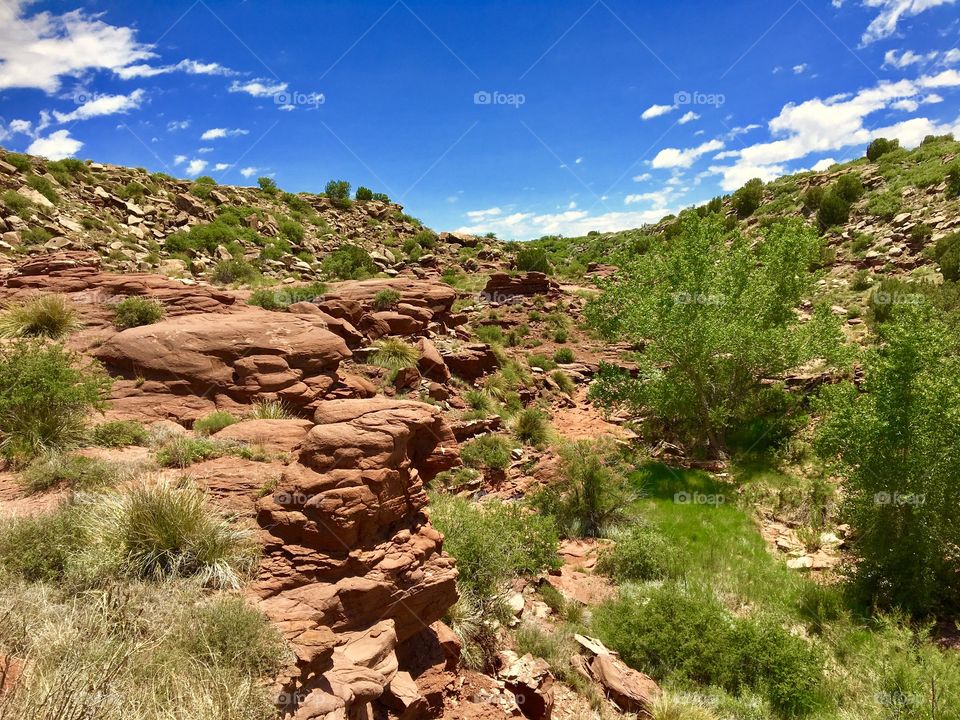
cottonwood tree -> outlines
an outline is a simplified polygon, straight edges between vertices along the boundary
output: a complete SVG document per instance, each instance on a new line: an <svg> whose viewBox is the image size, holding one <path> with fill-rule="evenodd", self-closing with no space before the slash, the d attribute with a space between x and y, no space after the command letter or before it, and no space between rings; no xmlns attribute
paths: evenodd
<svg viewBox="0 0 960 720"><path fill-rule="evenodd" d="M682 218L679 233L626 263L617 275L603 284L601 296L586 308L591 323L611 340L626 341L644 348L638 355L639 378L605 365L593 390L593 397L608 405L624 405L645 416L654 431L694 445L713 456L725 455L729 432L783 404L784 392L772 379L815 358L840 359L840 325L825 308L819 308L804 322L795 311L816 280L811 268L821 250L816 232L795 220L770 226L761 240L750 241L738 233L725 234L721 219L688 213Z"/></svg>
<svg viewBox="0 0 960 720"><path fill-rule="evenodd" d="M822 456L834 462L844 481L844 515L853 528L852 547L857 557L853 575L866 600L885 608L897 607L919 614L957 605L960 588L960 355L960 336L946 325L928 305L905 305L894 309L890 322L879 325L879 345L865 354L863 388L847 383L824 389L818 407L826 413L818 434L817 447Z"/></svg>

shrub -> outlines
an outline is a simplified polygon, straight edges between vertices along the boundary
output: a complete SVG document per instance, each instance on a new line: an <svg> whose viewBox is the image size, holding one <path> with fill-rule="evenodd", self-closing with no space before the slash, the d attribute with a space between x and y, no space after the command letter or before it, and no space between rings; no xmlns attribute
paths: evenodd
<svg viewBox="0 0 960 720"><path fill-rule="evenodd" d="M251 532L234 525L210 506L204 493L192 485L175 487L165 483L143 485L126 493L95 497L90 500L84 516L84 523L90 535L116 563L118 571L141 579L162 580L179 577L193 577L203 585L221 588L237 588L255 566L259 547Z"/></svg>
<svg viewBox="0 0 960 720"><path fill-rule="evenodd" d="M396 306L401 298L401 294L395 290L389 289L385 289L377 292L374 296L371 303L373 308L378 311L387 310Z"/></svg>
<svg viewBox="0 0 960 720"><path fill-rule="evenodd" d="M165 315L165 308L161 302L145 297L134 296L126 298L117 304L114 309L114 323L119 330L153 324L163 319Z"/></svg>
<svg viewBox="0 0 960 720"><path fill-rule="evenodd" d="M150 434L140 422L125 420L102 423L93 428L90 433L90 441L96 446L116 448L137 445L146 445Z"/></svg>
<svg viewBox="0 0 960 720"><path fill-rule="evenodd" d="M109 378L95 365L81 365L79 356L57 345L47 345L29 341L18 341L0 348L0 419L0 452L7 457L34 457L42 451L61 449L76 443L82 438L84 421L88 412L102 407L104 398L110 386Z"/></svg>
<svg viewBox="0 0 960 720"><path fill-rule="evenodd" d="M367 251L358 245L350 244L345 244L335 250L323 260L321 267L326 276L346 280L360 280L368 277L377 272L377 266Z"/></svg>
<svg viewBox="0 0 960 720"><path fill-rule="evenodd" d="M543 355L532 353L527 358L528 365L532 368L538 368L545 371L556 369L556 362L552 359Z"/></svg>
<svg viewBox="0 0 960 720"><path fill-rule="evenodd" d="M609 444L581 441L564 446L561 450L562 474L561 481L541 490L534 496L533 503L543 513L554 517L562 533L569 537L599 537L609 532L624 519L625 508L633 498L612 448Z"/></svg>
<svg viewBox="0 0 960 720"><path fill-rule="evenodd" d="M254 403L253 408L249 415L250 419L289 419L295 417L281 401L264 400L260 400Z"/></svg>
<svg viewBox="0 0 960 720"><path fill-rule="evenodd" d="M290 242L296 244L303 241L305 234L303 226L298 222L289 218L284 218L279 221L279 233Z"/></svg>
<svg viewBox="0 0 960 720"><path fill-rule="evenodd" d="M278 191L278 187L275 181L269 177L259 177L257 182L261 191L268 195L275 195Z"/></svg>
<svg viewBox="0 0 960 720"><path fill-rule="evenodd" d="M876 162L880 157L890 152L899 148L899 139L889 140L885 138L875 138L868 146L866 152L866 158L872 162Z"/></svg>
<svg viewBox="0 0 960 720"><path fill-rule="evenodd" d="M690 593L670 585L648 591L646 597L622 596L599 607L594 615L594 628L605 644L616 650L627 664L660 677L669 674L670 678L717 686L735 694L748 690L762 691L777 712L788 717L803 716L817 709L823 702L822 688L824 681L823 658L818 649L765 618L731 616L711 593L694 591Z"/></svg>
<svg viewBox="0 0 960 720"><path fill-rule="evenodd" d="M223 411L216 411L196 420L193 425L193 430L200 435L212 435L221 430L231 425L235 424L240 421L229 412Z"/></svg>
<svg viewBox="0 0 960 720"><path fill-rule="evenodd" d="M569 348L560 348L555 351L553 358L556 363L563 364L568 364L574 362L575 359L573 350Z"/></svg>
<svg viewBox="0 0 960 720"><path fill-rule="evenodd" d="M226 453L223 445L214 441L202 438L193 438L186 436L177 436L171 440L157 451L156 456L157 463L163 467L180 468L186 468L196 462L219 457Z"/></svg>
<svg viewBox="0 0 960 720"><path fill-rule="evenodd" d="M469 596L479 601L489 601L501 594L505 583L516 575L532 575L557 565L557 535L549 519L530 514L515 504L486 503L479 505L467 499L437 493L431 497L430 520L445 536L444 550L456 559L459 572L458 585Z"/></svg>
<svg viewBox="0 0 960 720"><path fill-rule="evenodd" d="M547 415L538 409L534 408L526 408L517 415L513 423L513 431L517 438L523 443L537 447L543 447L548 443L550 436L550 428Z"/></svg>
<svg viewBox="0 0 960 720"><path fill-rule="evenodd" d="M912 242L917 243L923 243L929 240L932 236L933 232L933 228L924 223L919 223L910 229L910 237Z"/></svg>
<svg viewBox="0 0 960 720"><path fill-rule="evenodd" d="M481 325L474 330L474 334L479 341L491 345L502 345L504 341L504 335L501 327L497 325Z"/></svg>
<svg viewBox="0 0 960 720"><path fill-rule="evenodd" d="M763 181L757 177L749 181L732 195L732 204L738 217L745 218L753 214L760 205L763 197Z"/></svg>
<svg viewBox="0 0 960 720"><path fill-rule="evenodd" d="M174 233L164 239L164 248L171 253L194 253L202 250L210 254L216 253L218 248L222 246L239 254L242 244L256 244L262 242L262 238L253 230L241 224L241 218L231 213L225 213L211 223L193 226L187 230Z"/></svg>
<svg viewBox="0 0 960 720"><path fill-rule="evenodd" d="M214 268L211 274L211 278L216 282L223 284L244 283L248 283L254 281L260 274L253 265L244 259L234 258L219 261Z"/></svg>
<svg viewBox="0 0 960 720"><path fill-rule="evenodd" d="M217 185L216 181L211 177L207 176L200 176L191 184L190 193L201 199L209 199L212 191Z"/></svg>
<svg viewBox="0 0 960 720"><path fill-rule="evenodd" d="M960 165L956 164L949 169L947 176L947 189L946 187L947 197L954 198L960 197Z"/></svg>
<svg viewBox="0 0 960 720"><path fill-rule="evenodd" d="M844 478L844 516L853 528L852 549L858 559L853 573L865 601L882 607L900 608L919 615L960 607L960 569L955 554L943 551L960 543L954 500L960 490L960 446L951 415L960 402L960 365L956 353L960 336L926 304L902 303L891 312L889 322L877 325L879 344L865 356L863 392L849 382L824 389L817 409L826 415L817 438L818 451Z"/></svg>
<svg viewBox="0 0 960 720"><path fill-rule="evenodd" d="M824 186L810 186L805 192L803 198L804 205L811 210L816 210L820 207L825 191Z"/></svg>
<svg viewBox="0 0 960 720"><path fill-rule="evenodd" d="M888 191L881 192L873 193L867 201L866 209L868 213L888 221L893 219L900 212L902 205L901 197L894 192Z"/></svg>
<svg viewBox="0 0 960 720"><path fill-rule="evenodd" d="M28 199L19 193L12 190L7 190L0 196L0 200L10 213L14 214L22 218L29 218L33 213L34 204Z"/></svg>
<svg viewBox="0 0 960 720"><path fill-rule="evenodd" d="M486 434L464 443L461 449L461 457L465 465L470 468L500 470L506 469L510 463L513 446L508 439L500 435Z"/></svg>
<svg viewBox="0 0 960 720"><path fill-rule="evenodd" d="M834 185L834 192L848 203L852 203L859 199L864 193L864 188L859 176L852 173L848 173L837 179Z"/></svg>
<svg viewBox="0 0 960 720"><path fill-rule="evenodd" d="M538 248L522 247L517 252L514 259L516 268L523 271L533 271L548 274L552 272L552 268L547 253L544 249Z"/></svg>
<svg viewBox="0 0 960 720"><path fill-rule="evenodd" d="M384 339L374 343L374 351L370 357L370 362L375 365L393 370L415 366L420 358L420 353L416 347L400 340L390 339Z"/></svg>
<svg viewBox="0 0 960 720"><path fill-rule="evenodd" d="M824 230L831 227L845 223L849 219L850 206L849 202L842 197L835 189L831 189L824 193L817 215L818 222L820 226Z"/></svg>
<svg viewBox="0 0 960 720"><path fill-rule="evenodd" d="M48 241L53 237L49 231L42 227L31 227L20 231L20 235L22 244L27 247L32 247L42 245Z"/></svg>
<svg viewBox="0 0 960 720"><path fill-rule="evenodd" d="M302 286L288 285L272 289L262 288L253 292L248 300L248 304L258 306L268 310L283 310L292 304L302 302L309 302L326 293L327 289L325 283L317 282Z"/></svg>
<svg viewBox="0 0 960 720"><path fill-rule="evenodd" d="M3 158L8 164L13 165L16 169L22 173L26 173L32 169L30 158L26 155L18 153L6 153Z"/></svg>
<svg viewBox="0 0 960 720"><path fill-rule="evenodd" d="M7 307L0 318L0 337L44 337L52 339L60 339L75 330L78 326L75 309L65 296L42 293L24 302Z"/></svg>
<svg viewBox="0 0 960 720"><path fill-rule="evenodd" d="M364 186L358 186L355 193L355 199L359 202L368 202L374 199L374 195L373 191L368 188Z"/></svg>
<svg viewBox="0 0 960 720"><path fill-rule="evenodd" d="M55 487L65 487L75 490L92 490L112 486L131 478L133 474L130 469L120 464L73 454L54 452L40 457L33 461L22 474L21 481L25 488L32 493L42 492Z"/></svg>
<svg viewBox="0 0 960 720"><path fill-rule="evenodd" d="M350 203L351 186L349 182L342 180L330 180L327 184L325 190L325 194L332 202L336 207L349 207Z"/></svg>
<svg viewBox="0 0 960 720"><path fill-rule="evenodd" d="M136 181L132 181L119 188L116 192L117 196L124 200L142 201L148 192L148 188L144 185Z"/></svg>
<svg viewBox="0 0 960 720"><path fill-rule="evenodd" d="M615 544L612 548L601 551L597 563L597 572L609 577L618 583L633 581L647 581L660 580L673 574L671 568L675 551L663 536L655 530L644 525L632 527L615 535Z"/></svg>
<svg viewBox="0 0 960 720"><path fill-rule="evenodd" d="M72 559L84 545L84 535L81 527L79 514L74 506L65 504L51 512L0 521L0 567L13 575L32 582L56 580L64 575Z"/></svg>
<svg viewBox="0 0 960 720"><path fill-rule="evenodd" d="M486 415L493 411L493 400L489 394L482 390L471 389L464 393L464 399L471 409L484 415Z"/></svg>
<svg viewBox="0 0 960 720"><path fill-rule="evenodd" d="M934 254L937 261L940 265L942 275L946 280L955 281L960 280L960 232L954 232L939 239L936 244L934 250Z"/></svg>
<svg viewBox="0 0 960 720"><path fill-rule="evenodd" d="M27 178L27 185L37 191L53 204L59 204L60 198L53 185L47 178L36 175L29 175Z"/></svg>
<svg viewBox="0 0 960 720"><path fill-rule="evenodd" d="M856 271L850 282L851 289L857 291L863 291L869 288L873 285L873 280L869 270L863 269Z"/></svg>
<svg viewBox="0 0 960 720"><path fill-rule="evenodd" d="M576 387L574 382L568 374L560 370L554 370L550 376L562 392L570 396L574 394Z"/></svg>

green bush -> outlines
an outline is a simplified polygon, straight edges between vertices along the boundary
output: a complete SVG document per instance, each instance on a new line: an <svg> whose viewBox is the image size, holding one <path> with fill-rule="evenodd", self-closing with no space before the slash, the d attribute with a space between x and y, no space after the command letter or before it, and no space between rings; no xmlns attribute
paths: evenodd
<svg viewBox="0 0 960 720"><path fill-rule="evenodd" d="M268 195L276 195L278 191L277 183L271 177L258 177L257 184L261 191Z"/></svg>
<svg viewBox="0 0 960 720"><path fill-rule="evenodd" d="M869 288L873 285L873 280L870 271L865 269L856 271L850 282L851 289L855 291L863 291Z"/></svg>
<svg viewBox="0 0 960 720"><path fill-rule="evenodd" d="M200 435L212 435L221 430L240 421L239 419L227 411L216 411L196 420L193 425L193 430Z"/></svg>
<svg viewBox="0 0 960 720"><path fill-rule="evenodd" d="M675 681L684 680L720 687L736 695L751 689L763 693L777 712L786 717L801 717L818 709L824 703L824 661L821 652L807 641L790 633L771 620L752 616L740 617L729 614L714 596L706 592L688 591L668 585L647 591L644 596L622 596L599 607L594 615L594 628L603 642L616 651L627 664L661 678L668 675Z"/></svg>
<svg viewBox="0 0 960 720"><path fill-rule="evenodd" d="M865 192L862 182L859 176L853 173L848 173L837 179L834 185L834 192L848 203L852 203L859 199Z"/></svg>
<svg viewBox="0 0 960 720"><path fill-rule="evenodd" d="M955 281L960 280L960 232L954 232L939 239L936 244L934 251L935 258L940 265L942 275L946 280Z"/></svg>
<svg viewBox="0 0 960 720"><path fill-rule="evenodd" d="M163 467L180 468L185 468L197 462L220 457L226 453L226 449L223 444L204 438L193 438L186 436L178 436L171 440L157 451L156 456L157 463Z"/></svg>
<svg viewBox="0 0 960 720"><path fill-rule="evenodd" d="M534 353L531 353L527 358L527 363L532 368L538 368L545 371L549 371L556 368L556 362L552 359L546 356Z"/></svg>
<svg viewBox="0 0 960 720"><path fill-rule="evenodd" d="M672 571L676 564L675 557L676 549L671 547L665 538L655 530L644 525L632 527L615 535L615 544L612 548L601 551L597 563L597 572L609 577L618 583L633 581L655 581L676 574Z"/></svg>
<svg viewBox="0 0 960 720"><path fill-rule="evenodd" d="M252 293L247 304L258 306L265 309L277 311L286 309L290 305L301 302L310 302L326 293L328 287L323 283L317 282L302 286L286 285L276 288L261 288Z"/></svg>
<svg viewBox="0 0 960 720"><path fill-rule="evenodd" d="M6 190L0 196L0 200L10 213L14 214L24 219L28 219L33 215L34 204L28 199L19 193L12 190Z"/></svg>
<svg viewBox="0 0 960 720"><path fill-rule="evenodd" d="M507 581L519 575L532 575L557 565L557 535L549 519L528 513L515 504L485 503L481 505L462 498L438 493L431 497L430 521L445 535L444 550L456 559L459 572L458 585L468 596L481 601L490 601L501 594Z"/></svg>
<svg viewBox="0 0 960 720"><path fill-rule="evenodd" d="M81 364L80 357L58 345L48 345L35 341L17 341L0 347L0 426L0 454L10 458L31 458L46 450L62 449L82 440L86 415L93 409L101 409L111 381L97 365Z"/></svg>
<svg viewBox="0 0 960 720"><path fill-rule="evenodd" d="M875 138L868 146L866 152L866 158L872 162L876 162L880 157L899 148L899 139L889 140L885 138Z"/></svg>
<svg viewBox="0 0 960 720"><path fill-rule="evenodd" d="M537 408L525 408L517 414L513 422L513 431L518 440L526 444L539 448L544 447L549 441L551 434L548 415Z"/></svg>
<svg viewBox="0 0 960 720"><path fill-rule="evenodd" d="M158 322L165 316L165 308L160 301L138 296L132 296L120 301L114 308L114 323L118 329L124 329L148 325Z"/></svg>
<svg viewBox="0 0 960 720"><path fill-rule="evenodd" d="M57 580L66 573L71 561L85 547L84 534L80 522L80 515L75 506L65 504L51 512L41 513L34 516L17 517L0 521L0 567L13 575L32 582Z"/></svg>
<svg viewBox="0 0 960 720"><path fill-rule="evenodd" d="M888 221L892 220L901 210L902 205L902 201L899 195L891 191L872 193L867 202L866 209L869 214L876 216Z"/></svg>
<svg viewBox="0 0 960 720"><path fill-rule="evenodd" d="M374 350L370 357L371 364L393 370L415 366L420 358L419 350L414 346L401 340L389 339L383 339L373 344Z"/></svg>
<svg viewBox="0 0 960 720"><path fill-rule="evenodd" d="M133 474L130 469L121 464L78 455L52 452L35 459L24 471L21 477L21 482L30 493L42 492L55 487L65 487L75 490L94 490L115 485L131 478Z"/></svg>
<svg viewBox="0 0 960 720"><path fill-rule="evenodd" d="M545 250L540 248L522 247L517 252L514 259L515 266L518 270L538 272L548 274L552 273L552 268L547 254Z"/></svg>
<svg viewBox="0 0 960 720"><path fill-rule="evenodd" d="M224 213L211 223L192 226L187 230L174 233L164 239L164 248L171 253L195 253L201 250L212 255L221 245L236 255L240 254L243 244L262 244L263 238L254 231L242 224L242 219L233 213Z"/></svg>
<svg viewBox="0 0 960 720"><path fill-rule="evenodd" d="M27 185L37 191L52 203L57 204L60 202L60 198L53 185L46 177L35 175L29 175L27 178Z"/></svg>
<svg viewBox="0 0 960 720"><path fill-rule="evenodd" d="M500 435L486 434L465 443L461 446L461 458L467 467L478 469L504 470L509 466L513 447L508 439Z"/></svg>
<svg viewBox="0 0 960 720"><path fill-rule="evenodd" d="M208 176L200 176L190 185L190 193L199 198L204 199L209 199L212 191L216 188L217 184L213 178Z"/></svg>
<svg viewBox="0 0 960 720"><path fill-rule="evenodd" d="M36 247L44 244L53 237L52 233L42 227L31 227L20 231L21 244L26 247Z"/></svg>
<svg viewBox="0 0 960 720"><path fill-rule="evenodd" d="M18 153L6 153L3 158L5 162L15 167L19 172L24 173L29 172L32 168L31 162L29 156Z"/></svg>
<svg viewBox="0 0 960 720"><path fill-rule="evenodd" d="M502 345L504 342L504 336L502 328L498 325L481 325L475 328L474 333L475 337L481 342L491 345Z"/></svg>
<svg viewBox="0 0 960 720"><path fill-rule="evenodd" d="M745 218L753 214L760 205L762 201L763 193L763 181L757 177L749 181L732 195L732 203L738 217Z"/></svg>
<svg viewBox="0 0 960 720"><path fill-rule="evenodd" d="M817 214L817 218L821 229L825 229L846 223L849 217L850 205L835 189L832 188L824 193Z"/></svg>
<svg viewBox="0 0 960 720"><path fill-rule="evenodd" d="M576 386L574 382L569 375L561 370L554 370L550 375L551 379L555 382L562 392L570 396L574 394Z"/></svg>
<svg viewBox="0 0 960 720"><path fill-rule="evenodd" d="M282 236L291 243L297 244L303 241L305 234L303 226L294 220L289 218L284 218L279 221L279 231Z"/></svg>
<svg viewBox="0 0 960 720"><path fill-rule="evenodd" d="M810 186L805 192L803 198L804 205L811 210L815 210L819 209L821 203L826 189L822 186Z"/></svg>
<svg viewBox="0 0 960 720"><path fill-rule="evenodd" d="M336 207L350 207L350 202L351 186L349 182L342 180L330 180L325 187L325 194L332 202Z"/></svg>
<svg viewBox="0 0 960 720"><path fill-rule="evenodd" d="M364 186L358 186L355 193L355 197L356 201L363 203L368 202L374 199L374 195L373 191L368 188Z"/></svg>
<svg viewBox="0 0 960 720"><path fill-rule="evenodd" d="M289 419L295 416L281 401L261 400L254 403L253 408L249 415L250 419Z"/></svg>
<svg viewBox="0 0 960 720"><path fill-rule="evenodd" d="M8 338L25 337L44 337L56 340L60 339L74 331L79 325L74 307L64 295L42 294L21 303L8 306L0 316L0 337Z"/></svg>
<svg viewBox="0 0 960 720"><path fill-rule="evenodd" d="M366 250L358 245L350 244L345 244L335 250L322 261L321 268L326 275L332 278L347 280L359 280L367 278L377 272L377 266Z"/></svg>
<svg viewBox="0 0 960 720"><path fill-rule="evenodd" d="M246 283L252 282L259 277L259 272L251 263L243 259L232 258L219 261L212 270L211 277L215 282L223 284Z"/></svg>
<svg viewBox="0 0 960 720"><path fill-rule="evenodd" d="M562 473L560 481L541 490L533 497L533 503L542 513L555 518L558 527L566 537L599 537L609 533L625 518L625 509L633 498L614 450L608 443L580 441L561 447Z"/></svg>
<svg viewBox="0 0 960 720"><path fill-rule="evenodd" d="M956 164L949 169L947 176L947 189L946 187L947 197L954 198L960 197L960 165Z"/></svg>
<svg viewBox="0 0 960 720"><path fill-rule="evenodd" d="M371 303L373 308L378 311L388 310L396 306L401 298L401 294L395 290L389 289L385 289L377 292L374 296Z"/></svg>
<svg viewBox="0 0 960 720"><path fill-rule="evenodd" d="M139 422L126 420L105 422L94 427L90 432L90 439L91 443L98 446L116 448L137 445L146 445L149 435L145 427Z"/></svg>

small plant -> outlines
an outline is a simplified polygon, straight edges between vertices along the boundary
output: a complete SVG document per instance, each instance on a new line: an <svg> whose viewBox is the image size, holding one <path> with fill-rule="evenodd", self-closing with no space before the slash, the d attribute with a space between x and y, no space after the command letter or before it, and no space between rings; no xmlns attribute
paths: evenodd
<svg viewBox="0 0 960 720"><path fill-rule="evenodd" d="M186 468L194 463L222 456L225 452L223 445L214 441L202 438L193 438L186 436L178 436L169 441L157 451L156 456L157 463L163 467L180 468Z"/></svg>
<svg viewBox="0 0 960 720"><path fill-rule="evenodd" d="M850 286L852 290L860 292L869 289L873 284L873 280L869 271L865 269L861 269L855 273L850 282Z"/></svg>
<svg viewBox="0 0 960 720"><path fill-rule="evenodd" d="M561 370L554 370L550 376L564 394L571 396L574 394L576 387L574 382L569 375Z"/></svg>
<svg viewBox="0 0 960 720"><path fill-rule="evenodd" d="M661 534L646 526L640 525L614 535L615 544L612 548L602 551L597 562L597 572L609 577L618 583L633 581L646 581L659 580L671 574L670 570L674 551Z"/></svg>
<svg viewBox="0 0 960 720"><path fill-rule="evenodd" d="M27 178L27 185L38 192L53 204L59 204L60 198L53 185L46 177L35 175L29 175Z"/></svg>
<svg viewBox="0 0 960 720"><path fill-rule="evenodd" d="M254 403L253 408L249 415L250 419L263 419L267 420L282 419L289 419L294 416L281 401L275 400L260 400Z"/></svg>
<svg viewBox="0 0 960 720"><path fill-rule="evenodd" d="M754 213L761 204L763 193L763 182L760 178L755 178L750 180L732 195L732 204L739 218L744 218L748 217Z"/></svg>
<svg viewBox="0 0 960 720"><path fill-rule="evenodd" d="M115 448L137 445L147 445L149 438L149 434L145 427L139 422L127 420L119 420L99 424L90 431L90 442L97 446Z"/></svg>
<svg viewBox="0 0 960 720"><path fill-rule="evenodd" d="M73 454L66 454L55 452L40 457L33 461L22 474L21 481L28 492L35 493L42 492L55 487L65 487L75 490L94 490L115 485L131 478L133 474L130 469L120 464Z"/></svg>
<svg viewBox="0 0 960 720"><path fill-rule="evenodd" d="M240 421L237 418L227 411L215 411L195 421L193 425L193 430L198 434L207 436L212 435L221 430Z"/></svg>
<svg viewBox="0 0 960 720"><path fill-rule="evenodd" d="M342 180L332 180L327 183L325 190L325 194L336 207L346 208L350 206L350 202L351 186L349 182Z"/></svg>
<svg viewBox="0 0 960 720"><path fill-rule="evenodd" d="M0 318L0 337L44 337L52 339L60 339L69 334L79 326L74 308L65 296L51 294L43 294L21 303L7 307Z"/></svg>
<svg viewBox="0 0 960 720"><path fill-rule="evenodd" d="M6 153L3 158L5 162L15 167L19 172L24 173L29 172L32 167L29 156L18 153Z"/></svg>
<svg viewBox="0 0 960 720"><path fill-rule="evenodd" d="M298 222L289 218L285 218L279 221L279 231L282 236L291 243L297 244L303 241L305 234L303 226Z"/></svg>
<svg viewBox="0 0 960 720"><path fill-rule="evenodd" d="M283 310L293 304L301 302L309 302L326 293L327 289L326 284L317 282L302 286L285 286L278 288L261 288L252 293L248 300L248 304L275 311Z"/></svg>
<svg viewBox="0 0 960 720"><path fill-rule="evenodd" d="M833 189L826 191L823 197L817 214L817 218L821 228L825 230L831 227L845 223L849 219L850 203L846 199Z"/></svg>
<svg viewBox="0 0 960 720"><path fill-rule="evenodd" d="M954 164L949 170L947 174L947 185L946 192L948 197L953 198L960 197L960 164Z"/></svg>
<svg viewBox="0 0 960 720"><path fill-rule="evenodd" d="M482 390L471 389L464 393L464 399L471 409L476 412L485 416L489 414L493 411L494 405L493 400L489 394Z"/></svg>
<svg viewBox="0 0 960 720"><path fill-rule="evenodd" d="M550 436L550 427L546 414L535 408L526 408L519 413L514 420L513 429L515 436L523 443L536 447L543 447L548 443Z"/></svg>
<svg viewBox="0 0 960 720"><path fill-rule="evenodd" d="M232 258L219 261L212 271L211 276L214 281L222 284L247 283L254 281L259 275L255 267L245 260L237 258Z"/></svg>
<svg viewBox="0 0 960 720"><path fill-rule="evenodd" d="M377 266L366 250L356 244L345 244L338 248L323 260L321 267L324 273L330 277L345 280L360 280L368 277L377 272Z"/></svg>
<svg viewBox="0 0 960 720"><path fill-rule="evenodd" d="M475 337L481 342L491 345L501 345L504 341L504 335L501 327L497 325L480 325L474 331Z"/></svg>
<svg viewBox="0 0 960 720"><path fill-rule="evenodd" d="M859 176L852 173L848 173L837 179L834 186L834 191L844 200L849 203L852 203L859 199L864 193L864 188Z"/></svg>
<svg viewBox="0 0 960 720"><path fill-rule="evenodd" d="M467 467L478 469L505 470L509 465L511 460L512 445L508 439L500 435L487 434L469 441L461 447L461 457Z"/></svg>
<svg viewBox="0 0 960 720"><path fill-rule="evenodd" d="M263 193L271 196L276 195L278 191L278 187L273 178L267 177L258 177L257 183L260 189Z"/></svg>
<svg viewBox="0 0 960 720"><path fill-rule="evenodd" d="M568 364L574 362L574 353L572 349L568 348L561 348L556 350L553 356L554 361L559 364Z"/></svg>
<svg viewBox="0 0 960 720"><path fill-rule="evenodd" d="M374 296L371 303L373 308L378 311L388 310L396 306L401 298L401 294L395 290L389 289L385 289L377 292Z"/></svg>
<svg viewBox="0 0 960 720"><path fill-rule="evenodd" d="M27 219L33 215L34 204L28 199L19 193L12 190L7 190L0 195L0 200L10 213L14 214L22 218Z"/></svg>
<svg viewBox="0 0 960 720"><path fill-rule="evenodd" d="M534 353L529 355L527 359L528 365L532 368L538 368L544 371L549 371L555 369L557 364L554 360L546 356Z"/></svg>
<svg viewBox="0 0 960 720"><path fill-rule="evenodd" d="M117 304L114 309L114 324L119 329L124 329L148 325L161 321L165 315L165 309L162 303L157 300L136 296L126 298Z"/></svg>
<svg viewBox="0 0 960 720"><path fill-rule="evenodd" d="M524 247L519 249L515 257L515 264L517 269L523 271L533 271L548 274L552 273L552 268L545 250L541 248L536 248Z"/></svg>
<svg viewBox="0 0 960 720"><path fill-rule="evenodd" d="M416 347L400 340L384 339L374 343L374 351L370 357L370 362L374 365L392 370L415 366L420 358L420 353Z"/></svg>

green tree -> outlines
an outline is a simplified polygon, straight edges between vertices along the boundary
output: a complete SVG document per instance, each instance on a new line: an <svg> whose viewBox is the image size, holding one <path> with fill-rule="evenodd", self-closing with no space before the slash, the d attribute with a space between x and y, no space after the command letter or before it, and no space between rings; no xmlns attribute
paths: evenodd
<svg viewBox="0 0 960 720"><path fill-rule="evenodd" d="M350 202L351 186L349 182L342 180L330 180L325 187L325 195L332 201L335 206L342 207L349 206Z"/></svg>
<svg viewBox="0 0 960 720"><path fill-rule="evenodd" d="M866 151L866 156L869 161L874 162L881 156L899 148L899 140L889 140L885 138L875 138L869 145Z"/></svg>
<svg viewBox="0 0 960 720"><path fill-rule="evenodd" d="M956 511L960 492L960 342L960 338L925 304L904 304L893 309L891 321L877 327L880 344L866 354L862 389L848 383L825 388L817 405L827 415L818 433L817 448L822 456L834 462L845 479L844 515L854 530L852 546L859 560L853 571L857 586L869 601L884 607L896 607L923 614L945 606L955 608L960 597L960 560L955 549L960 545L960 515Z"/></svg>
<svg viewBox="0 0 960 720"><path fill-rule="evenodd" d="M370 201L374 199L374 195L373 191L368 188L364 186L359 186L355 193L355 199L359 202L366 202Z"/></svg>
<svg viewBox="0 0 960 720"><path fill-rule="evenodd" d="M732 201L738 217L743 218L749 217L761 204L763 192L763 182L758 177L750 180L742 187L733 194Z"/></svg>
<svg viewBox="0 0 960 720"><path fill-rule="evenodd" d="M603 283L601 296L586 307L589 321L607 337L646 347L639 357L639 378L605 365L591 394L601 402L644 411L655 430L703 448L713 455L725 454L728 433L783 403L783 389L763 382L816 357L839 358L840 328L826 308L818 308L809 321L800 323L794 311L815 280L810 265L819 257L820 243L815 232L794 219L769 226L762 241L754 243L737 234L727 239L720 218L701 219L692 213L685 216L680 232L669 244L661 244L626 264L618 275Z"/></svg>

